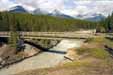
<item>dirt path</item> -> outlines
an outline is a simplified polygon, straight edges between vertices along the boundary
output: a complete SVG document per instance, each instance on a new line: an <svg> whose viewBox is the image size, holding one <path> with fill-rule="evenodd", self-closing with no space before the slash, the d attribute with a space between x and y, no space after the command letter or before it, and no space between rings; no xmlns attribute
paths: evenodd
<svg viewBox="0 0 113 75"><path fill-rule="evenodd" d="M50 48L50 52L44 52L38 55L25 60L17 64L13 65L8 68L5 68L0 71L0 75L10 75L18 73L24 71L32 69L43 68L53 67L59 63L63 60L64 60L64 55L66 55L62 52L66 52L68 48L79 47L80 47L83 41L77 40L62 40L58 45L51 49Z"/></svg>

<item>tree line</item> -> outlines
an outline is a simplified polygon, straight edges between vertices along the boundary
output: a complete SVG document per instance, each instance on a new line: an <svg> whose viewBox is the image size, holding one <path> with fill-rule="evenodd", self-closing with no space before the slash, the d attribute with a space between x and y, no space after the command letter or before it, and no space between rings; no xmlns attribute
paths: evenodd
<svg viewBox="0 0 113 75"><path fill-rule="evenodd" d="M99 24L98 29L99 32L113 32L113 13L106 18L98 23Z"/></svg>
<svg viewBox="0 0 113 75"><path fill-rule="evenodd" d="M35 15L24 13L16 13L4 12L0 12L0 31L32 31L47 32L55 32L70 31L76 31L82 29L96 29L98 33L99 32L113 32L113 14L110 15L106 18L101 21L97 22L93 22L84 20L74 19L70 19L55 17L47 15Z"/></svg>
<svg viewBox="0 0 113 75"><path fill-rule="evenodd" d="M48 32L50 31L55 32L70 31L74 31L82 29L95 29L97 27L97 23L96 22L92 22L84 20L72 19L60 18L47 15L35 15L23 13L14 13L4 12L0 12L0 31L33 31Z"/></svg>

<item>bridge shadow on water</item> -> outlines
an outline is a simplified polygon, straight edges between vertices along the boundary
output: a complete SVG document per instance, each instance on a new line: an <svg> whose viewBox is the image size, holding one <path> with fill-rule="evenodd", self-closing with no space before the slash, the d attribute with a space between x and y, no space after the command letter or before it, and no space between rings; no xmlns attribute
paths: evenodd
<svg viewBox="0 0 113 75"><path fill-rule="evenodd" d="M0 47L4 46L3 45L3 44L7 44L8 42L8 38L2 37L0 37Z"/></svg>
<svg viewBox="0 0 113 75"><path fill-rule="evenodd" d="M46 48L41 47L41 46L36 44L32 42L26 41L23 42L30 45L31 45L45 52L53 53L58 54L66 54L66 51L62 51L50 50Z"/></svg>
<svg viewBox="0 0 113 75"><path fill-rule="evenodd" d="M0 42L3 43L8 43L8 38L2 37L0 37Z"/></svg>

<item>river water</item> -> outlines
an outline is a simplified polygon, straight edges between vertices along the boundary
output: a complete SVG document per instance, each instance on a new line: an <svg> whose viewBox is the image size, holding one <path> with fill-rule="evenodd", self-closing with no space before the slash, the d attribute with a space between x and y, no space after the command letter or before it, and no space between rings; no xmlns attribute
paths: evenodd
<svg viewBox="0 0 113 75"><path fill-rule="evenodd" d="M58 64L62 61L64 60L64 56L66 52L69 48L78 47L79 47L83 44L83 40L62 40L58 45L50 49L51 50L47 52L43 52L38 55L27 59L22 61L22 62L15 64L7 68L5 68L1 70L0 71L0 75L10 75L14 74L28 70L34 69L43 68L53 67Z"/></svg>

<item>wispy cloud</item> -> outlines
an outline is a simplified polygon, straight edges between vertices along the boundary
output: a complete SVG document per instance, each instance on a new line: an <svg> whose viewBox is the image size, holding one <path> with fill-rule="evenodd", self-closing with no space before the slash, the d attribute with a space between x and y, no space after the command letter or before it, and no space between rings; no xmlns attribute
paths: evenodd
<svg viewBox="0 0 113 75"><path fill-rule="evenodd" d="M82 7L81 6L87 9L86 10L86 11L83 12L88 13L92 13L97 12L95 13L100 13L107 16L109 14L113 11L113 1L111 0L107 1L109 0L103 0L105 1L99 0L101 1L97 0L98 1L94 0L96 1L92 0L93 1L89 0L91 1L75 1L75 4L78 4L78 7ZM83 10L85 9L80 9ZM76 8L75 9L76 11Z"/></svg>
<svg viewBox="0 0 113 75"><path fill-rule="evenodd" d="M64 6L64 0L31 0L27 1L25 0L16 0L17 3L21 3L22 4L31 6L35 8L41 8L42 10L53 11L54 9L63 10Z"/></svg>
<svg viewBox="0 0 113 75"><path fill-rule="evenodd" d="M104 1L100 0L0 0L0 10L6 9L15 4L20 4L31 7L36 8L40 8L47 11L52 11L56 9L61 11L62 12L70 15L75 16L78 14L83 14L92 13L90 14L97 12L95 13L100 13L106 16L112 12L113 10L113 0L102 0Z"/></svg>
<svg viewBox="0 0 113 75"><path fill-rule="evenodd" d="M15 3L11 2L13 1L7 0L0 0L0 10L3 10L8 8Z"/></svg>

